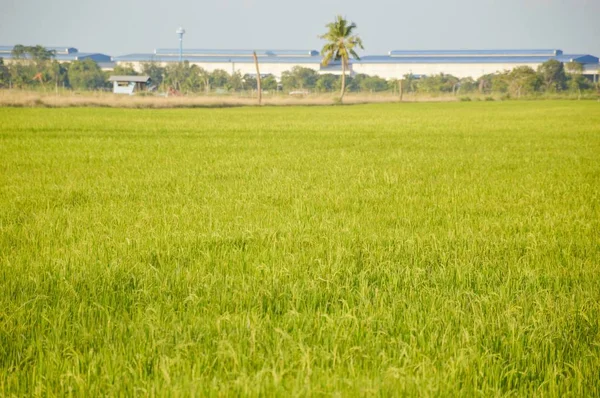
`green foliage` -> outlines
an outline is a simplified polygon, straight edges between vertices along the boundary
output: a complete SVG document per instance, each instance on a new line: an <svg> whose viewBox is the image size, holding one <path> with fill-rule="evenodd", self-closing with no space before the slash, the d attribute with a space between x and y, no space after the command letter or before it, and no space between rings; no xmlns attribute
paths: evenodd
<svg viewBox="0 0 600 398"><path fill-rule="evenodd" d="M364 49L360 36L354 34L354 31L357 27L355 23L348 21L340 15L337 15L333 22L326 25L327 32L319 37L326 41L321 51L323 58L322 63L325 67L332 61L338 61L342 64L341 87L340 102L342 101L345 90L346 71L348 68L350 58L360 59L355 49Z"/></svg>
<svg viewBox="0 0 600 398"><path fill-rule="evenodd" d="M230 78L230 76L226 71L218 69L216 69L210 74L210 78L211 86L215 88L226 88L228 82Z"/></svg>
<svg viewBox="0 0 600 398"><path fill-rule="evenodd" d="M530 101L394 104L342 107L284 107L172 110L0 108L0 377L0 397L264 396L599 397L600 265L600 161L600 114L596 101Z"/></svg>
<svg viewBox="0 0 600 398"><path fill-rule="evenodd" d="M249 90L256 90L257 88L257 79L255 75L252 75L246 74L242 77L242 81L244 89ZM262 84L262 79L261 82Z"/></svg>
<svg viewBox="0 0 600 398"><path fill-rule="evenodd" d="M566 85L571 92L575 92L579 94L579 97L581 97L582 90L593 89L593 83L582 75L583 71L583 65L579 63L575 62L570 62L565 64L565 69L568 71Z"/></svg>
<svg viewBox="0 0 600 398"><path fill-rule="evenodd" d="M69 65L68 72L69 83L72 88L78 90L94 90L102 88L106 85L106 77L96 62L88 58L87 59L74 61Z"/></svg>
<svg viewBox="0 0 600 398"><path fill-rule="evenodd" d="M577 62L572 61L572 62L565 63L564 66L565 70L570 74L582 74L584 69L582 64Z"/></svg>
<svg viewBox="0 0 600 398"><path fill-rule="evenodd" d="M417 91L418 87L418 80L416 76L414 74L410 73L411 74L405 74L403 77L403 90L406 92L413 92Z"/></svg>
<svg viewBox="0 0 600 398"><path fill-rule="evenodd" d="M9 78L13 87L18 88L26 88L37 83L33 81L33 78L36 74L36 69L34 65L30 63L20 62L13 62L8 66Z"/></svg>
<svg viewBox="0 0 600 398"><path fill-rule="evenodd" d="M542 84L542 79L530 66L519 66L504 74L506 78L508 88L510 93L518 98L525 94L530 94L538 90Z"/></svg>
<svg viewBox="0 0 600 398"><path fill-rule="evenodd" d="M278 85L277 81L273 75L269 74L270 75L264 76L261 80L261 82L262 90L267 91L277 91L278 87Z"/></svg>
<svg viewBox="0 0 600 398"><path fill-rule="evenodd" d="M10 83L10 73L9 69L4 63L4 61L2 57L0 57L0 88L4 88L9 87Z"/></svg>
<svg viewBox="0 0 600 398"><path fill-rule="evenodd" d="M460 79L458 88L457 92L460 93L464 94L476 92L478 89L478 84L474 79L470 77L465 77L467 78L462 78Z"/></svg>
<svg viewBox="0 0 600 398"><path fill-rule="evenodd" d="M11 53L13 57L18 60L28 59L38 64L44 62L49 61L54 58L55 54L55 50L48 50L43 46L39 45L31 46L25 46L18 44L13 47Z"/></svg>
<svg viewBox="0 0 600 398"><path fill-rule="evenodd" d="M330 92L337 89L339 82L340 78L338 76L331 74L323 74L319 76L315 85L315 89L319 92Z"/></svg>
<svg viewBox="0 0 600 398"><path fill-rule="evenodd" d="M542 82L547 92L552 92L559 91L565 88L566 84L566 76L563 63L562 62L552 59L545 62L538 67L538 72L541 76Z"/></svg>
<svg viewBox="0 0 600 398"><path fill-rule="evenodd" d="M455 92L458 87L459 79L451 75L441 73L441 74L434 75L424 76L419 79L418 86L418 90L422 92L429 93L448 93Z"/></svg>
<svg viewBox="0 0 600 398"><path fill-rule="evenodd" d="M356 24L345 19L340 15L336 15L335 21L326 25L328 32L320 36L321 39L326 40L326 44L322 48L321 53L323 57L323 65L327 65L333 60L338 61L347 66L350 58L361 59L356 52L357 48L364 49L362 41L358 36L353 34L356 28Z"/></svg>
<svg viewBox="0 0 600 398"><path fill-rule="evenodd" d="M142 64L143 74L150 76L153 85L160 86L164 79L166 73L165 68L154 62L151 62Z"/></svg>
<svg viewBox="0 0 600 398"><path fill-rule="evenodd" d="M196 65L192 65L187 61L184 62L168 65L165 69L164 83L168 86L185 93L192 93L201 91L206 83L202 76L206 73L204 70Z"/></svg>
<svg viewBox="0 0 600 398"><path fill-rule="evenodd" d="M240 72L238 71L237 71L232 74L228 76L227 82L226 84L226 88L231 91L240 91L244 88L244 84L242 76ZM256 80L255 83L253 87L255 88L256 88ZM249 86L251 90L252 87L250 86Z"/></svg>
<svg viewBox="0 0 600 398"><path fill-rule="evenodd" d="M284 71L282 74L281 80L284 90L303 89L310 89L315 88L319 75L315 70L308 68L298 66L294 66L290 71Z"/></svg>
<svg viewBox="0 0 600 398"><path fill-rule="evenodd" d="M44 85L47 81L59 78L60 70L57 72L60 67L56 66L56 61L52 61L56 53L52 50L48 50L44 47L39 45L32 46L14 45L12 52L13 61L7 71L11 82L14 87L23 88Z"/></svg>
<svg viewBox="0 0 600 398"><path fill-rule="evenodd" d="M360 82L360 87L361 91L370 92L380 92L388 90L388 85L386 80L377 76L368 76Z"/></svg>
<svg viewBox="0 0 600 398"><path fill-rule="evenodd" d="M140 74L134 69L134 67L130 64L124 64L120 65L117 65L110 73L111 75L120 76L136 76Z"/></svg>
<svg viewBox="0 0 600 398"><path fill-rule="evenodd" d="M69 71L69 64L65 63L60 63L56 61L52 61L52 62L48 64L45 73L46 77L46 81L50 82L55 86L65 87L69 85L68 73Z"/></svg>

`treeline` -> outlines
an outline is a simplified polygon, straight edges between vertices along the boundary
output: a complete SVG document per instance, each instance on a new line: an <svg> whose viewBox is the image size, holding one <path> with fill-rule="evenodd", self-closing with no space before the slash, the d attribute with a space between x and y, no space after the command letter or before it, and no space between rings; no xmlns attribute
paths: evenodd
<svg viewBox="0 0 600 398"><path fill-rule="evenodd" d="M165 91L170 88L184 93L252 91L256 89L256 76L217 70L210 72L188 62L176 63L164 67L154 63L143 63L141 73L127 65L120 65L110 72L102 71L97 63L89 59L60 63L54 59L54 53L41 46L15 46L12 55L13 61L6 65L0 57L0 87L28 89L39 87L69 88L75 90L108 90L112 87L108 80L110 75L149 75L157 89ZM351 92L389 92L466 95L472 93L490 94L497 93L518 97L540 93L573 92L581 94L598 88L597 84L583 75L582 65L574 62L564 64L555 60L549 60L535 70L527 66L520 66L511 70L483 76L477 79L461 78L446 74L419 76L408 74L397 80L387 80L380 77L361 74L346 77L346 89ZM341 87L340 75L320 74L312 69L297 66L283 73L279 82L271 75L262 76L261 84L262 90L305 93L312 92L322 93L339 91Z"/></svg>

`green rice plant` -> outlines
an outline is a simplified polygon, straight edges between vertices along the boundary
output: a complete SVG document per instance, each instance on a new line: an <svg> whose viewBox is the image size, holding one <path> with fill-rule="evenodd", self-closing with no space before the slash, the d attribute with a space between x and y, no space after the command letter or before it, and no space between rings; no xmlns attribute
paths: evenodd
<svg viewBox="0 0 600 398"><path fill-rule="evenodd" d="M598 396L600 373L600 110L597 103L584 101L471 102L367 105L328 107L266 107L218 109L0 108L0 396L160 396L239 395Z"/></svg>

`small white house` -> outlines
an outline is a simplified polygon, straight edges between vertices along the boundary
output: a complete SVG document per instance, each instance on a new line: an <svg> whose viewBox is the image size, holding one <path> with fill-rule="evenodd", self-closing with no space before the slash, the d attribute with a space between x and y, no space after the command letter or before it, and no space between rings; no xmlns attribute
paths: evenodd
<svg viewBox="0 0 600 398"><path fill-rule="evenodd" d="M113 93L120 94L127 94L132 95L137 92L147 91L151 82L150 76L111 76L108 81L113 82Z"/></svg>

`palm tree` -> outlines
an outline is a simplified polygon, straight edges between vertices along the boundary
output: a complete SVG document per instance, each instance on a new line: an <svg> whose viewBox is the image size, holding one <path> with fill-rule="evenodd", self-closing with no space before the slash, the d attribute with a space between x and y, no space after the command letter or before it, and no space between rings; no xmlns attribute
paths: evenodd
<svg viewBox="0 0 600 398"><path fill-rule="evenodd" d="M350 56L356 59L361 59L354 49L357 47L364 49L362 41L357 35L353 35L353 31L356 27L356 24L345 19L339 14L333 22L326 25L328 32L319 38L327 40L321 51L323 58L322 65L327 66L332 60L341 61L342 67L342 78L340 102L342 102L345 90L345 83L346 71L348 67Z"/></svg>

